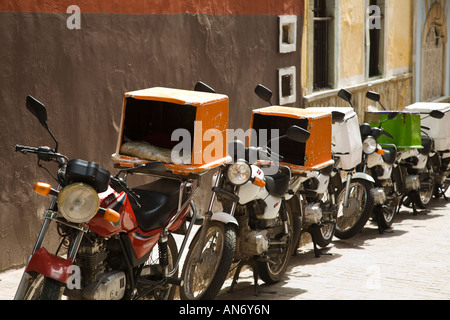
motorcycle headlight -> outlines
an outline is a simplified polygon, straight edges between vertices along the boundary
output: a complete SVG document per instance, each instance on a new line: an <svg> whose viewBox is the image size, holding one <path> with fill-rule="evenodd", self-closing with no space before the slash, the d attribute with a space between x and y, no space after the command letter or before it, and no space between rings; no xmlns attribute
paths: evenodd
<svg viewBox="0 0 450 320"><path fill-rule="evenodd" d="M227 171L227 177L231 183L238 186L247 183L251 177L252 171L250 165L247 163L242 161L238 161L229 166L229 167Z"/></svg>
<svg viewBox="0 0 450 320"><path fill-rule="evenodd" d="M74 183L65 187L59 192L58 199L58 204L59 210L65 219L74 223L81 223L86 222L93 218L98 211L100 202L97 192L89 185L82 183Z"/></svg>
<svg viewBox="0 0 450 320"><path fill-rule="evenodd" d="M363 143L363 152L369 155L374 153L377 149L377 143L376 139L370 136L366 138Z"/></svg>

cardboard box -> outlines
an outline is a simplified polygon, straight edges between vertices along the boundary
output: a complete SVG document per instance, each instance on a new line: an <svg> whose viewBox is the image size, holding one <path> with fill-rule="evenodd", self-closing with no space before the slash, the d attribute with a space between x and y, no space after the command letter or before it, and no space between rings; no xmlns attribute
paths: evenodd
<svg viewBox="0 0 450 320"><path fill-rule="evenodd" d="M111 158L120 166L136 166L147 162L156 160L164 162L167 168L176 173L198 173L214 168L230 160L227 147L228 111L228 99L226 95L168 88L157 87L125 93L124 98L121 123L116 151Z"/></svg>
<svg viewBox="0 0 450 320"><path fill-rule="evenodd" d="M299 173L312 170L320 170L328 166L333 164L331 148L332 128L332 118L330 112L309 110L305 109L287 107L274 106L253 110L250 128L252 128L259 140L261 134L265 129L268 135L267 140L271 140L271 129L279 129L279 136L283 136L288 128L294 124L310 132L310 137L306 143L302 143L285 139L279 139L279 153L283 157L280 163L287 165L291 168L292 173Z"/></svg>
<svg viewBox="0 0 450 320"><path fill-rule="evenodd" d="M345 170L351 170L361 163L362 159L363 147L359 124L357 115L353 108L349 107L314 107L306 109L308 110L324 111L331 112L336 111L345 114L344 120L341 123L337 122L332 124L332 149L334 156L340 158L339 167Z"/></svg>
<svg viewBox="0 0 450 320"><path fill-rule="evenodd" d="M425 126L430 128L430 130L423 130L433 138L435 143L435 147L437 151L445 151L450 149L450 103L416 103L405 108L407 110L421 113L421 125ZM445 116L441 119L432 118L428 115L432 110L437 110L445 113Z"/></svg>
<svg viewBox="0 0 450 320"><path fill-rule="evenodd" d="M385 121L382 125L383 129L393 136L393 139L387 137L383 135L377 140L380 145L387 144L394 144L399 150L403 150L416 148L419 149L424 148L421 144L421 125L419 113L406 111L365 111L365 122L369 123L372 127L376 127L380 125L381 121ZM392 112L397 112L398 114L395 119L387 120L389 115Z"/></svg>

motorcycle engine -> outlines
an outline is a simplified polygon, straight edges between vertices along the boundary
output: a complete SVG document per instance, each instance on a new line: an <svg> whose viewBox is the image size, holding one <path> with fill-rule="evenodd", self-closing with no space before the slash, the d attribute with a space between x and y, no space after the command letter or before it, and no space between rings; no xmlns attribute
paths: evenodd
<svg viewBox="0 0 450 320"><path fill-rule="evenodd" d="M269 247L269 240L267 237L267 230L254 230L256 231L251 231L246 234L245 241L241 241L241 249L243 254L251 256L260 255L267 251Z"/></svg>
<svg viewBox="0 0 450 320"><path fill-rule="evenodd" d="M418 175L407 175L405 179L405 188L407 191L416 190L420 188L420 179Z"/></svg>
<svg viewBox="0 0 450 320"><path fill-rule="evenodd" d="M105 273L101 275L97 282L90 283L83 291L82 295L84 299L93 300L119 300L123 297L125 293L125 289L126 277L124 272L112 271L114 272Z"/></svg>
<svg viewBox="0 0 450 320"><path fill-rule="evenodd" d="M81 273L81 290L66 290L67 296L72 299L105 300L117 300L122 298L125 294L126 280L126 276L124 272L120 271L121 267L117 262L113 263L114 267L110 263L117 260L114 253L119 249L115 248L116 244L114 239L106 240L95 236L86 241L87 237L84 238L77 255L76 264L80 269Z"/></svg>
<svg viewBox="0 0 450 320"><path fill-rule="evenodd" d="M304 212L304 221L308 224L319 224L323 216L322 208L320 203L312 203L314 204L309 204L305 207Z"/></svg>

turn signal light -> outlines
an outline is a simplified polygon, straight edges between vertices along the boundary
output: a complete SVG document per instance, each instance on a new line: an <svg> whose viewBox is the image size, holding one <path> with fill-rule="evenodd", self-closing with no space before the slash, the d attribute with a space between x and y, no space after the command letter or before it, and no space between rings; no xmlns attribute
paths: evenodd
<svg viewBox="0 0 450 320"><path fill-rule="evenodd" d="M37 182L34 186L34 190L35 192L44 196L48 196L49 195L51 191L51 187L49 184L41 182Z"/></svg>
<svg viewBox="0 0 450 320"><path fill-rule="evenodd" d="M256 177L255 177L253 181L251 182L255 185L259 187L264 187L266 185L265 181Z"/></svg>
<svg viewBox="0 0 450 320"><path fill-rule="evenodd" d="M375 152L378 154L383 155L385 154L385 151L381 149L379 149Z"/></svg>
<svg viewBox="0 0 450 320"><path fill-rule="evenodd" d="M120 218L120 214L116 211L112 209L107 209L104 214L104 219L114 223L118 222Z"/></svg>

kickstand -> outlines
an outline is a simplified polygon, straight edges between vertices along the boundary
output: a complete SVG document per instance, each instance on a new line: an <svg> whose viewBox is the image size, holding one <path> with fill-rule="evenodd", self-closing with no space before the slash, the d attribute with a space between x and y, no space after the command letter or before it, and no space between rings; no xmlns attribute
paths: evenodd
<svg viewBox="0 0 450 320"><path fill-rule="evenodd" d="M254 281L254 295L256 296L260 296L260 290L258 282L259 278L259 275L257 265L254 260L249 260L245 261L240 261L238 265L235 273L233 279L229 292L232 293L234 289L235 284L236 285L239 278L239 275L243 267L246 265L250 266L252 268Z"/></svg>
<svg viewBox="0 0 450 320"><path fill-rule="evenodd" d="M418 211L416 207L415 201L413 199L412 201L412 206L413 212L413 216L422 215L427 215L427 212L425 211Z"/></svg>
<svg viewBox="0 0 450 320"><path fill-rule="evenodd" d="M315 258L319 258L322 255L333 255L330 253L325 253L320 250L317 246L316 240L315 239L314 232L310 232L311 237L312 239L313 245L315 256Z"/></svg>
<svg viewBox="0 0 450 320"><path fill-rule="evenodd" d="M438 189L440 194L442 195L445 200L445 201L449 201L448 197L446 196L444 191L442 187L439 187Z"/></svg>

